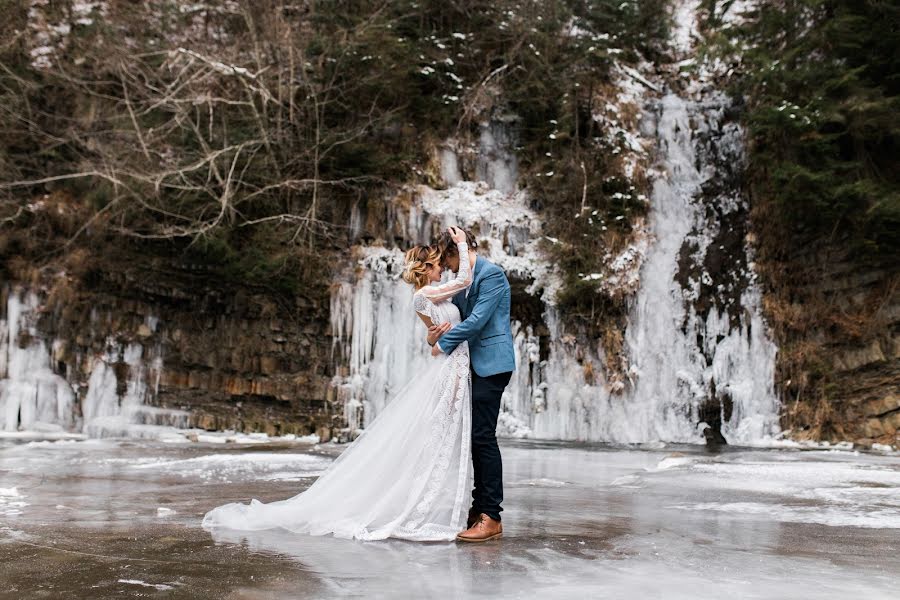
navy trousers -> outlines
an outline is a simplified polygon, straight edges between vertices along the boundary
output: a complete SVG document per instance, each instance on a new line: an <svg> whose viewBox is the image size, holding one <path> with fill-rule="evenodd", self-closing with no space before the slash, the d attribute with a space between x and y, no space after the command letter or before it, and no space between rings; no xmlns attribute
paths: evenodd
<svg viewBox="0 0 900 600"><path fill-rule="evenodd" d="M501 504L503 500L502 471L501 455L495 434L496 430L502 394L512 375L511 371L480 378L472 369L472 423L471 442L474 477L473 502L472 506L476 511L484 513L496 520L500 520Z"/></svg>

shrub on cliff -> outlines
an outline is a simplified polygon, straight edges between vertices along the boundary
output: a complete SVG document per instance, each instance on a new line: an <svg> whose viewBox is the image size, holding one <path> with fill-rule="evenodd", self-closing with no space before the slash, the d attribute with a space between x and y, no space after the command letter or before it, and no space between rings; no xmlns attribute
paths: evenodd
<svg viewBox="0 0 900 600"><path fill-rule="evenodd" d="M289 4L259 0L192 3L168 0L150 3L74 2L18 3L5 14L0 61L0 195L4 226L15 228L31 198L60 187L84 204L89 215L75 236L100 235L187 252L237 278L297 277L291 269L276 268L317 251L345 248L351 207L383 196L386 188L418 178L433 141L476 129L475 117L488 101L485 88L498 84L503 102L522 117L522 152L527 169L544 169L547 136L558 124L564 135L554 146L563 172L578 174L590 132L590 85L603 80L615 52L629 54L637 47L650 54L664 20L653 17L661 2L479 1L450 3L432 0L380 3L337 2ZM537 189L544 205L567 207L574 195L553 185ZM588 160L593 194L602 195L603 168ZM268 250L260 253L259 236L246 229L262 229ZM571 34L579 26L591 35ZM264 255L274 253L275 267Z"/></svg>

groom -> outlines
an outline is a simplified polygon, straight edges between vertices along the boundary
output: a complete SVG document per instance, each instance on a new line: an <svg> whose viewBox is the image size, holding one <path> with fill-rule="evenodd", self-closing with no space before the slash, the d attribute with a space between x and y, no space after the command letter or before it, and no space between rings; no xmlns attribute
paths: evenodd
<svg viewBox="0 0 900 600"><path fill-rule="evenodd" d="M448 331L446 326L435 326L429 329L427 341L432 347L432 355L449 354L463 341L468 341L472 374L472 423L471 442L474 476L473 502L467 523L468 529L457 536L457 540L467 542L481 542L501 537L502 533L500 511L503 498L501 457L495 434L503 390L509 382L515 367L515 358L510 323L511 292L509 283L504 273L498 266L477 254L475 237L467 231L466 236L470 256L460 257L456 245L447 231L443 233L438 242L442 266L456 273L461 259L470 261L472 276L471 286L453 297L452 302L459 308L462 322Z"/></svg>

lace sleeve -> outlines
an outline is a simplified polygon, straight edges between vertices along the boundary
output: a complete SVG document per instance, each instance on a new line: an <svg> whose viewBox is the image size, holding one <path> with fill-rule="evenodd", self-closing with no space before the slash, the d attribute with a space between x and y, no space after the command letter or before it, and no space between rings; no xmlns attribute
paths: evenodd
<svg viewBox="0 0 900 600"><path fill-rule="evenodd" d="M466 242L461 242L457 244L458 252L459 250L460 264L458 271L454 279L442 284L434 286L427 286L419 290L422 294L433 302L437 302L448 299L468 287L472 281L468 249Z"/></svg>
<svg viewBox="0 0 900 600"><path fill-rule="evenodd" d="M429 318L433 321L432 316L430 309L429 302L422 294L417 292L413 297L413 306L415 311L420 314Z"/></svg>

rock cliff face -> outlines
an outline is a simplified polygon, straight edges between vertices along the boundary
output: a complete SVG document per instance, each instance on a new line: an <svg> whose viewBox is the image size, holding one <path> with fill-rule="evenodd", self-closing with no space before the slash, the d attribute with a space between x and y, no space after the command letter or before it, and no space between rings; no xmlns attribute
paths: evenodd
<svg viewBox="0 0 900 600"><path fill-rule="evenodd" d="M804 245L802 232L785 232L764 219L766 205L760 201L755 208L754 229L759 236L761 249L758 269L766 285L765 312L779 343L780 351L776 365L776 382L783 391L784 410L782 424L792 437L800 439L851 440L864 447L876 443L897 445L900 428L900 297L897 292L900 279L895 266L866 264L851 256L841 241L809 240Z"/></svg>
<svg viewBox="0 0 900 600"><path fill-rule="evenodd" d="M344 437L374 417L426 359L420 327L409 311L410 288L398 279L403 248L428 241L449 224L463 224L477 235L480 251L506 269L513 287L513 330L520 365L504 399L500 431L506 435L616 442L703 441L701 423L715 437L750 444L782 434L801 439L897 444L900 419L900 304L896 266L864 264L848 253L846 241L813 239L781 227L778 213L743 180L742 103L719 92L726 68L698 58L697 1L675 3L672 57L668 64L618 65L611 89L600 92L589 120L609 145L596 147L620 157L619 178L628 185L610 195L647 204L650 213L607 215L587 204L587 178L580 211L567 218L589 223L596 239L622 218L632 234L620 251L606 253L596 272L577 273L579 289L592 300L622 303L598 334L573 325L554 302L563 275L546 250L566 246L546 233L548 199L521 185L525 176L560 179L572 175L518 163L517 117L498 104L484 107L477 133L435 141L430 163L414 166L419 184L393 186L389 195L360 195L327 254L338 279L286 294L264 284L232 283L201 263L184 262L178 249L147 251L150 244L111 242L90 227L96 209L89 197L67 197L60 189L22 204L14 233L0 229L0 427L2 430L54 428L96 435L144 434L145 425Z"/></svg>
<svg viewBox="0 0 900 600"><path fill-rule="evenodd" d="M18 389L21 403L34 402L38 408L48 403L41 387L55 374L67 381L75 397L70 418L63 414L48 418L35 417L36 422L61 424L94 435L119 435L124 430L146 424L304 435L316 432L327 438L335 421L330 409L328 389L331 347L326 298L297 296L292 307L268 290L225 287L197 266L143 256L117 257L79 281L60 275L29 285L5 281L2 290L3 354L12 358L1 372L3 390ZM5 429L28 428L31 411L25 408L14 418L12 392L0 402L7 407Z"/></svg>

